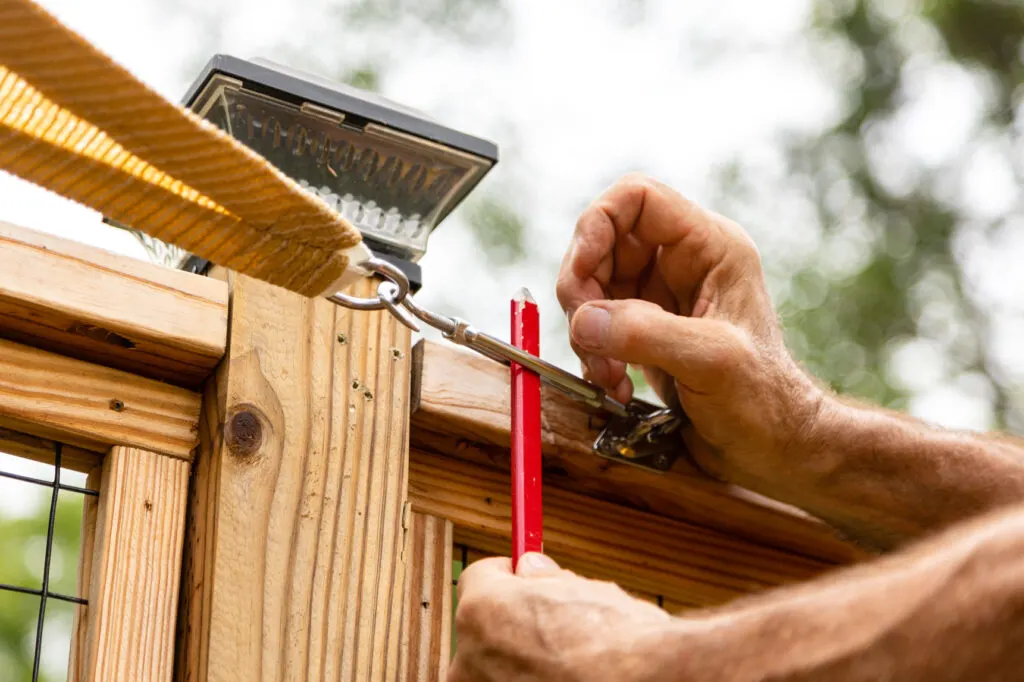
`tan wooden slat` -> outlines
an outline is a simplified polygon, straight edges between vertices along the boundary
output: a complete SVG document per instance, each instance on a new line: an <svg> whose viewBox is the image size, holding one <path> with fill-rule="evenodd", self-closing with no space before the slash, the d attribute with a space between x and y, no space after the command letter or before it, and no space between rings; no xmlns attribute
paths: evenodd
<svg viewBox="0 0 1024 682"><path fill-rule="evenodd" d="M77 584L78 595L88 600L90 596L92 569L97 529L99 502L95 496L85 496L83 503L83 510ZM90 611L88 605L80 605L76 611L72 633L72 639L69 653L68 682L90 682L89 672L86 667L90 619ZM93 490L100 490L102 483L102 465L98 460L96 464L88 473L86 488Z"/></svg>
<svg viewBox="0 0 1024 682"><path fill-rule="evenodd" d="M544 493L544 550L569 569L592 578L613 581L628 589L659 596L687 605L715 605L774 586L807 580L831 568L831 564L732 536L559 489L547 488ZM494 554L509 555L510 499L508 478L504 473L447 456L413 449L410 454L410 498L416 511L453 521L455 542Z"/></svg>
<svg viewBox="0 0 1024 682"><path fill-rule="evenodd" d="M199 387L223 355L226 343L228 294L225 282L155 265L0 222L0 336L28 345L183 386Z"/></svg>
<svg viewBox="0 0 1024 682"><path fill-rule="evenodd" d="M188 390L7 341L0 340L0 426L94 451L102 451L114 445L132 445L184 459L191 459L192 451L198 442L199 395Z"/></svg>
<svg viewBox="0 0 1024 682"><path fill-rule="evenodd" d="M184 680L395 680L399 661L407 547L406 521L410 333L386 313L351 312L240 276L235 280L228 356L216 386L207 390L206 423L226 425L220 442L215 428L205 428L193 495L185 581L184 640L179 649L178 678ZM356 284L355 293L367 296L377 284L369 279Z"/></svg>
<svg viewBox="0 0 1024 682"><path fill-rule="evenodd" d="M545 487L560 487L677 519L834 562L847 562L867 556L863 551L837 537L831 529L803 513L732 486L709 480L681 457L669 473L655 473L596 457L590 449L605 420L595 411L545 385L542 396ZM507 471L509 464L509 370L492 360L447 344L424 341L416 348L419 366L414 379L412 447L439 452Z"/></svg>
<svg viewBox="0 0 1024 682"><path fill-rule="evenodd" d="M411 682L445 682L451 651L452 603L452 567L453 527L450 521L432 516L414 513L412 519L411 559L408 564L403 638L409 641L403 652L398 679Z"/></svg>
<svg viewBox="0 0 1024 682"><path fill-rule="evenodd" d="M180 578L181 554L188 486L189 462L134 448L115 447L104 458L91 571L86 678L92 682L111 682L129 680L136 682L162 682L170 679L173 668L175 618Z"/></svg>

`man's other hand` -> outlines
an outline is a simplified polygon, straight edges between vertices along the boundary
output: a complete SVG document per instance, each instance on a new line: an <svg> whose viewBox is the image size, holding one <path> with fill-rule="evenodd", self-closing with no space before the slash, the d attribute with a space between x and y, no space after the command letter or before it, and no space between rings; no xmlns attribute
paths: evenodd
<svg viewBox="0 0 1024 682"><path fill-rule="evenodd" d="M633 598L614 584L585 579L560 568L546 555L531 553L522 556L515 575L506 557L480 560L465 569L459 579L456 618L456 651L448 682L492 682L546 680L604 682L647 678L657 662L660 640L673 618L654 605Z"/></svg>

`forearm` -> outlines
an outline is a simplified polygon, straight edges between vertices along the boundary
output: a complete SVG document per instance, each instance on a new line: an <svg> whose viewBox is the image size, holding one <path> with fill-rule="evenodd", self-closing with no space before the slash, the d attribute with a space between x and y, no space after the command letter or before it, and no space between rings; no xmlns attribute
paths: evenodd
<svg viewBox="0 0 1024 682"><path fill-rule="evenodd" d="M642 678L658 682L751 681L804 682L903 681L1018 680L1024 667L1024 513L1018 509L948 532L910 550L803 586L775 591L728 610L673 622L642 657L651 664Z"/></svg>
<svg viewBox="0 0 1024 682"><path fill-rule="evenodd" d="M1010 437L948 431L898 413L834 399L826 400L813 426L807 430L796 451L787 455L798 463L777 489L768 492L829 522L856 541L877 549L888 549L909 540L979 514L1024 500L1024 441Z"/></svg>

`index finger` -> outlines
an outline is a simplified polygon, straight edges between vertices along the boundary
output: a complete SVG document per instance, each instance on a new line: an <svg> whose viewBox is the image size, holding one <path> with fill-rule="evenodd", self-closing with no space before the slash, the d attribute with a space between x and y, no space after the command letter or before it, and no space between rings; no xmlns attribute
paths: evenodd
<svg viewBox="0 0 1024 682"><path fill-rule="evenodd" d="M457 599L461 600L466 595L476 591L514 577L511 560L509 557L490 557L475 562L464 568L458 579L457 592Z"/></svg>
<svg viewBox="0 0 1024 682"><path fill-rule="evenodd" d="M630 175L617 182L599 197L583 212L578 220L570 248L561 266L556 291L563 309L570 314L585 302L611 298L609 288L612 283L638 279L649 268L658 248L672 245L697 232L708 229L710 217L702 208L663 184L641 175ZM680 300L688 300L693 293L692 286L673 287L672 293ZM694 280L693 274L674 273L676 282ZM704 244L695 244L697 250Z"/></svg>

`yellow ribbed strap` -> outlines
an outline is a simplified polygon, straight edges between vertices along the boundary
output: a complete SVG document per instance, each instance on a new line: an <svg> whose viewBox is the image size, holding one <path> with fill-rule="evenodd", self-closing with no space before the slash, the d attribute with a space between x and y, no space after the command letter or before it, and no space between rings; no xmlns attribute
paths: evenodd
<svg viewBox="0 0 1024 682"><path fill-rule="evenodd" d="M343 274L348 265L344 250L360 243L358 230L251 150L192 113L161 97L30 0L0 0L0 168L103 213L108 217L222 265L306 295L320 295Z"/></svg>

